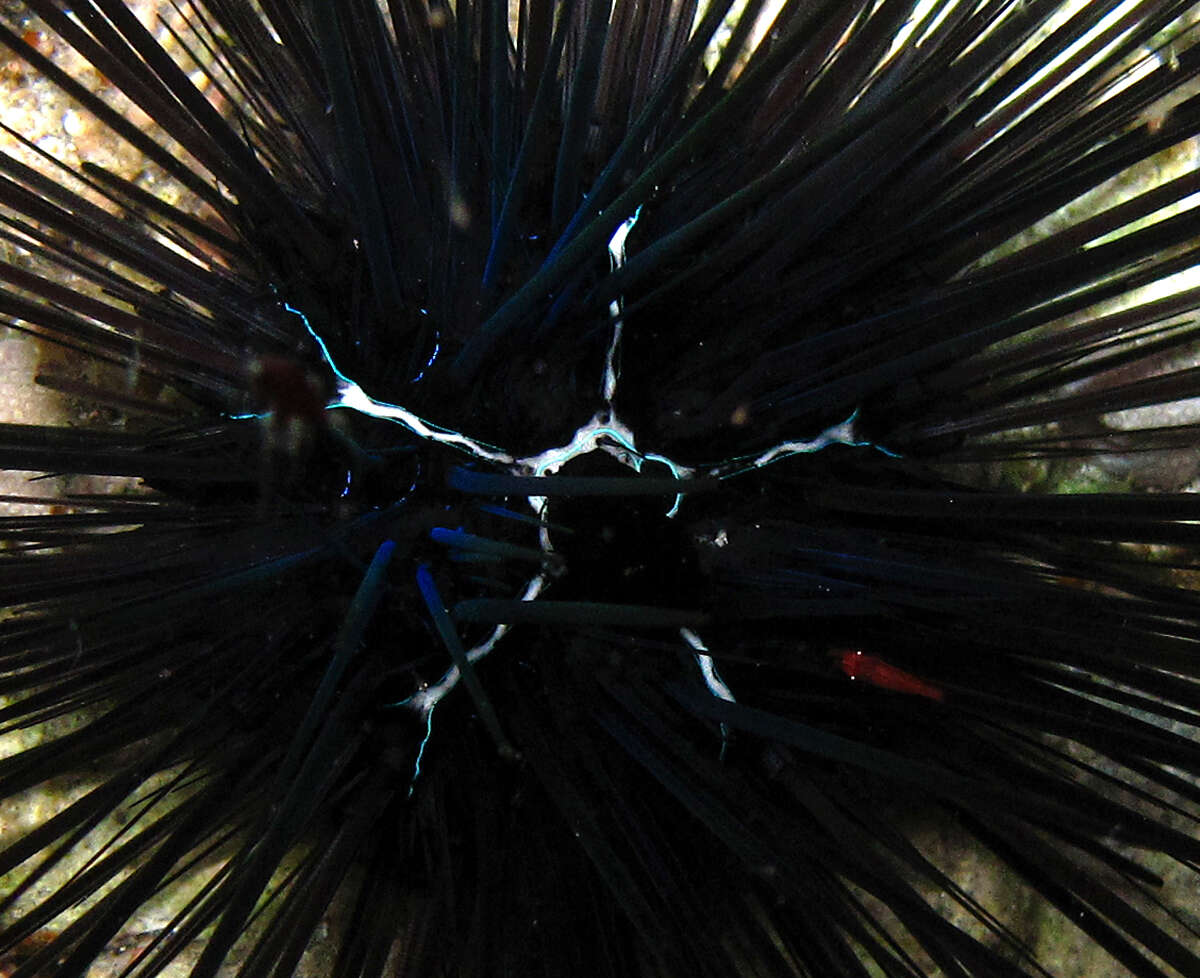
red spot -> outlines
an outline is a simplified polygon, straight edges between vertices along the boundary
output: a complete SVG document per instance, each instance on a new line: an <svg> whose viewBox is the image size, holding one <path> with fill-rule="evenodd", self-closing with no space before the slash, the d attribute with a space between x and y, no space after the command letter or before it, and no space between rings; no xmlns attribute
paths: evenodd
<svg viewBox="0 0 1200 978"><path fill-rule="evenodd" d="M7 950L0 958L0 978L8 978L15 973L27 960L47 947L58 937L58 932L48 929L42 929L28 936L18 943ZM47 973L39 970L39 975Z"/></svg>
<svg viewBox="0 0 1200 978"><path fill-rule="evenodd" d="M941 688L899 668L891 665L876 656L865 654L860 650L845 649L835 651L839 667L850 680L861 680L875 686L895 692L920 696L942 702L946 695Z"/></svg>
<svg viewBox="0 0 1200 978"><path fill-rule="evenodd" d="M32 29L25 29L22 34L22 40L29 46L33 48L41 54L47 56L53 54L54 50L54 45L52 40L44 32Z"/></svg>
<svg viewBox="0 0 1200 978"><path fill-rule="evenodd" d="M273 414L273 424L281 426L296 419L311 428L321 428L325 419L325 400L322 394L319 380L300 364L286 357L267 355L261 357L254 363L252 371L255 393Z"/></svg>

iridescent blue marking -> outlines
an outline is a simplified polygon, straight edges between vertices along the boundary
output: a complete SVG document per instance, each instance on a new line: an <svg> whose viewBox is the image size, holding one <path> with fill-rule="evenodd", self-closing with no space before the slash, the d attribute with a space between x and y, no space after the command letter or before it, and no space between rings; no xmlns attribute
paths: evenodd
<svg viewBox="0 0 1200 978"><path fill-rule="evenodd" d="M433 707L430 707L426 713L426 732L419 746L413 772L408 789L407 797L411 798L414 793L416 782L421 773L421 767L424 754L432 733L432 727ZM407 704L410 700L404 700L401 705Z"/></svg>
<svg viewBox="0 0 1200 978"><path fill-rule="evenodd" d="M312 327L306 315L285 301L281 305L286 311L295 315L300 319L306 330L318 346L325 362L338 379L347 384L354 383L337 368L325 342Z"/></svg>
<svg viewBox="0 0 1200 978"><path fill-rule="evenodd" d="M410 382L417 383L424 379L427 370L432 366L439 356L440 350L440 330L435 329L434 344L434 349L432 354L418 373ZM418 311L424 316L428 316L428 310L422 307Z"/></svg>

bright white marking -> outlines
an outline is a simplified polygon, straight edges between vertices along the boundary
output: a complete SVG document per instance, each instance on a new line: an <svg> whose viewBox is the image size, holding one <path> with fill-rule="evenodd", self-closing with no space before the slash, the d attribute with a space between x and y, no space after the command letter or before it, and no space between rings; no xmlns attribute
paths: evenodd
<svg viewBox="0 0 1200 978"><path fill-rule="evenodd" d="M304 314L285 302L283 308L299 317L336 379L335 396L326 406L327 410L342 408L401 425L420 438L457 449L473 457L506 467L511 474L541 476L556 474L571 459L601 450L637 473L648 459L665 464L676 479L692 478L699 470L673 462L664 456L639 452L633 431L616 417L612 404L619 375L619 347L622 329L622 300L619 296L610 306L614 331L606 356L602 393L607 406L578 428L568 444L519 459L492 446L423 419L402 406L375 400L338 368L324 340L315 331ZM857 409L848 419L825 430L812 441L786 441L757 456L740 456L708 467L705 475L721 479L733 477L793 455L814 453L834 444L874 448L888 455L894 454L881 446L857 439L854 432ZM419 748L408 793L411 797L431 735L433 710L458 684L462 675L453 664L434 685L423 688L393 706L407 706L425 720L426 731ZM736 698L717 672L714 661L698 636L687 628L680 633L692 650L708 690L714 697L733 703ZM625 238L638 220L640 206L610 239L609 250L614 272L625 262ZM465 652L472 666L487 656L508 630L508 624L498 624L485 641ZM520 601L535 601L549 583L549 571L541 571L528 581ZM554 552L546 526L539 529L541 548L549 558ZM527 501L538 516L543 517L548 497L534 496ZM730 731L721 723L721 758L725 753ZM683 498L680 493L666 516L675 517ZM441 351L439 342L426 366L430 366ZM718 547L727 541L718 537Z"/></svg>
<svg viewBox="0 0 1200 978"><path fill-rule="evenodd" d="M610 303L610 314L613 321L613 333L606 355L602 394L604 401L611 407L620 373L619 356L620 343L623 329L623 297L619 296ZM632 215L615 232L609 242L608 246L611 268L615 272L625 264L625 244L627 237L639 218L641 210L640 204Z"/></svg>
<svg viewBox="0 0 1200 978"><path fill-rule="evenodd" d="M659 461L667 466L674 478L683 479L693 476L696 471L655 453L643 454L636 449L633 432L624 423L617 420L610 408L599 412L586 424L580 427L567 445L517 460L515 470L538 476L556 474L570 460L597 450L605 452L635 472L640 472L645 460ZM529 502L534 511L540 515L546 502L545 497L529 497ZM674 517L682 500L680 493L666 516Z"/></svg>
<svg viewBox="0 0 1200 978"><path fill-rule="evenodd" d="M423 689L394 705L410 706L421 716L428 717L440 701L457 685L461 678L460 672L456 666L451 666L436 684ZM506 624L500 624L495 627L489 637L483 642L467 651L467 661L473 665L488 655L510 627ZM532 601L536 599L546 584L546 576L538 573L528 584L521 598L522 601Z"/></svg>
<svg viewBox="0 0 1200 978"><path fill-rule="evenodd" d="M731 690L718 673L713 659L700 637L692 629L680 628L680 635L691 648L707 687L714 697L730 703L736 703L737 701ZM729 737L729 731L726 724L720 723L722 742L720 758L724 759Z"/></svg>
<svg viewBox="0 0 1200 978"><path fill-rule="evenodd" d="M476 457L501 464L510 464L514 461L511 456L466 436L424 420L406 408L373 399L356 383L345 379L339 373L335 399L328 404L328 409L347 408L378 419L398 423L423 439L463 450Z"/></svg>
<svg viewBox="0 0 1200 978"><path fill-rule="evenodd" d="M855 433L858 408L848 418L826 429L810 441L790 441L782 442L756 457L748 455L734 458L710 467L705 474L722 479L742 474L755 468L760 468L785 458L802 454L812 454L833 445L841 445L872 448L890 457L898 459L899 455L878 444L858 438Z"/></svg>
<svg viewBox="0 0 1200 978"><path fill-rule="evenodd" d="M571 459L600 449L638 473L647 459L664 463L676 478L691 478L699 470L676 463L664 456L638 452L632 430L616 417L611 405L580 427L566 445L519 459L485 443L427 421L402 406L374 399L338 368L323 339L315 331L304 314L285 302L282 307L299 317L336 379L336 393L326 409L347 408L375 418L399 424L421 438L458 449L476 458L506 466L513 475L552 475ZM855 437L856 410L847 419L826 429L811 441L784 441L758 456L740 456L708 467L704 474L722 480L794 455L814 453L835 444L857 447L871 447L894 458L896 454L879 445ZM614 235L609 247L615 263L624 256L624 241L641 208ZM605 392L611 379L615 393L617 345L620 325L619 312L606 369ZM539 514L545 503L544 497L530 497L530 503ZM675 516L683 497L679 495L667 516Z"/></svg>
<svg viewBox="0 0 1200 978"><path fill-rule="evenodd" d="M312 327L304 314L285 302L283 308L299 317L309 334L317 344L325 362L336 378L336 394L326 407L328 409L347 408L371 417L400 424L421 438L464 450L475 457L502 464L511 464L514 458L483 443L426 421L402 406L375 400L338 368L324 341Z"/></svg>
<svg viewBox="0 0 1200 978"><path fill-rule="evenodd" d="M703 642L695 632L688 628L681 628L680 633L684 640L694 651L694 655L710 692L715 697L736 704L737 700L728 686L717 673L714 661Z"/></svg>

